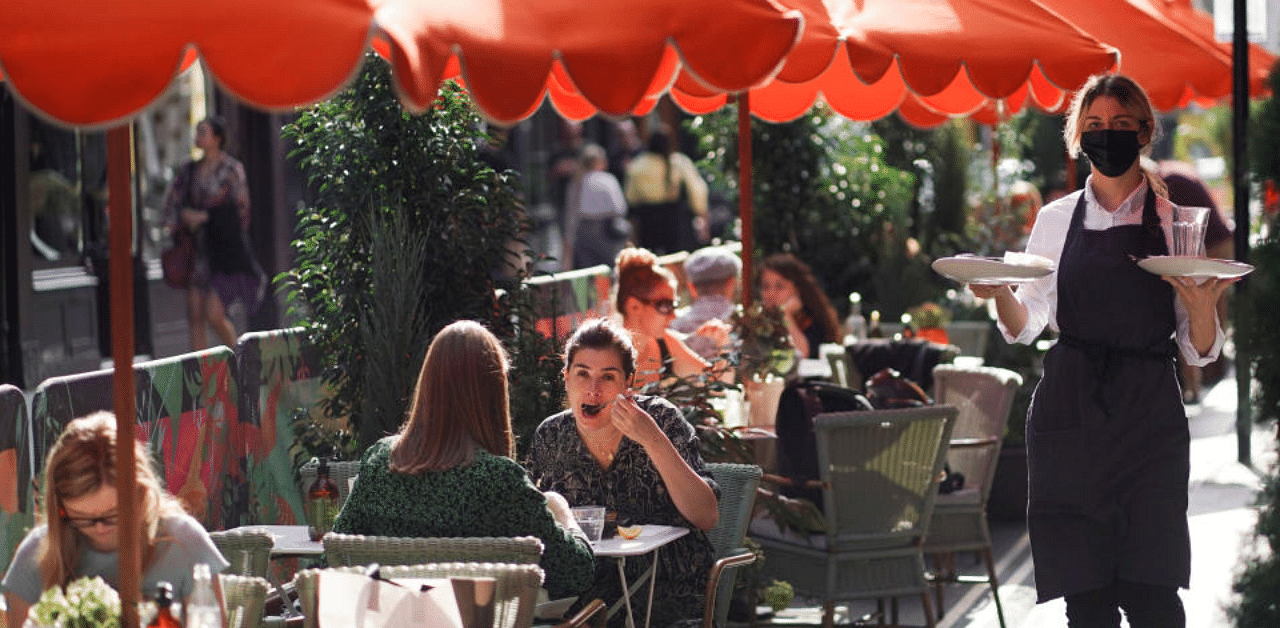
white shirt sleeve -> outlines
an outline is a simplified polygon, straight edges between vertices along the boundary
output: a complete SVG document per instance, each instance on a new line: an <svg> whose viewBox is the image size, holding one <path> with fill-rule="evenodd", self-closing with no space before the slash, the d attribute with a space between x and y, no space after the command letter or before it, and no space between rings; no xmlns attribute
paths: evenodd
<svg viewBox="0 0 1280 628"><path fill-rule="evenodd" d="M1115 226L1141 224L1142 212L1147 186L1143 182L1114 213L1104 210L1093 195L1088 182L1083 190L1070 194L1043 207L1038 214L1028 240L1026 252L1048 258L1055 263L1055 272L1031 282L1019 285L1013 295L1027 308L1027 321L1020 334L1014 337L1003 323L998 322L998 327L1007 342L1030 344L1047 328L1055 332L1059 331L1057 320L1057 268L1060 263L1062 250L1073 213L1081 194L1085 195L1086 204L1083 228L1094 230L1104 230ZM1174 295L1174 308L1176 323L1175 340L1186 362L1193 366L1203 366L1217 359L1225 339L1225 334L1215 313L1216 336L1213 345L1205 355L1199 355L1191 344L1189 318L1185 305ZM1157 210L1167 243L1171 246L1171 224L1172 204L1163 198L1157 196Z"/></svg>

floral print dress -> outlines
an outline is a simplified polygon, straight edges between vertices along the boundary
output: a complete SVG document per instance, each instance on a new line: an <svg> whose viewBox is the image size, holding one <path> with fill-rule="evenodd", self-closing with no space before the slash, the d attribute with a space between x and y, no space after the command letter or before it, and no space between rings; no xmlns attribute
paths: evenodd
<svg viewBox="0 0 1280 628"><path fill-rule="evenodd" d="M668 626L681 620L701 617L708 574L714 561L713 550L704 532L693 527L680 513L671 498L661 477L642 446L624 436L610 468L604 470L591 455L578 433L572 413L566 410L543 421L534 434L526 465L538 489L560 492L571 505L604 505L609 513L616 513L618 525L658 524L685 527L691 530L689 534L661 549L652 613L654 626ZM705 479L719 498L719 490L700 456L695 430L671 403L659 397L636 395L636 403L651 416L689 466ZM622 598L615 559L599 558L596 562L594 586L581 600L600 598L611 604ZM632 582L652 563L652 555L626 560L627 579ZM621 625L624 613L619 613L611 619L610 625ZM641 607L637 608L637 621L643 621Z"/></svg>

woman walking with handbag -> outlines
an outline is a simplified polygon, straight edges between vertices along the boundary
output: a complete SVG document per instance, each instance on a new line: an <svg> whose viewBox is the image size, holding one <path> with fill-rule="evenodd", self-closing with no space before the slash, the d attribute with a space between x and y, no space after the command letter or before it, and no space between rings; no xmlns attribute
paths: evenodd
<svg viewBox="0 0 1280 628"><path fill-rule="evenodd" d="M227 308L237 300L243 303L249 315L254 314L261 302L264 285L264 274L252 254L247 231L250 221L248 189L243 165L223 150L226 139L225 125L219 118L208 118L197 124L195 145L203 151L202 157L185 165L179 173L166 200L165 211L176 246L182 237L189 237L195 245L185 283L181 272L172 277L166 263L166 279L172 286L186 288L191 350L199 350L208 347L206 325L211 326L223 344L234 347L237 335L234 325L227 316Z"/></svg>

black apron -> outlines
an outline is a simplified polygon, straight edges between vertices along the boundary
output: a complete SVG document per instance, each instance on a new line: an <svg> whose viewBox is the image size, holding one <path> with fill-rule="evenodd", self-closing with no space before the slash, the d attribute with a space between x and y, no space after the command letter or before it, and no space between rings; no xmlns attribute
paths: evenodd
<svg viewBox="0 0 1280 628"><path fill-rule="evenodd" d="M1116 226L1101 232L1083 229L1085 203L1083 191L1071 219L1057 273L1059 340L1044 359L1044 375L1034 394L1026 426L1030 472L1028 518L1039 602L1107 586L1118 579L1161 586L1188 587L1190 567L1190 546L1187 516L1189 461L1189 429L1175 372L1173 335L1176 327L1172 287L1155 275L1143 271L1130 256L1167 255L1167 245L1156 214L1154 193L1147 191L1141 225Z"/></svg>

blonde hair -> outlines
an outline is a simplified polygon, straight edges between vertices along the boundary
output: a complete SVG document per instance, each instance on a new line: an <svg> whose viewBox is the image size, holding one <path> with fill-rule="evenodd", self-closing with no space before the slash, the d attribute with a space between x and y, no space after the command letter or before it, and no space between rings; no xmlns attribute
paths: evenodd
<svg viewBox="0 0 1280 628"><path fill-rule="evenodd" d="M1065 120L1063 137L1070 156L1082 155L1081 142L1085 118L1089 108L1098 97L1107 96L1114 98L1138 120L1140 131L1148 132L1148 140L1139 153L1149 157L1161 130L1154 109L1146 92L1136 81L1122 74L1098 74L1090 77L1075 94ZM1167 187L1157 173L1143 165L1141 170L1148 183L1159 195L1167 197Z"/></svg>
<svg viewBox="0 0 1280 628"><path fill-rule="evenodd" d="M615 298L615 309L625 317L625 304L627 298L645 299L656 288L664 283L675 289L676 280L672 272L659 264L657 256L647 249L631 247L623 249L616 257L615 266L617 276Z"/></svg>
<svg viewBox="0 0 1280 628"><path fill-rule="evenodd" d="M48 532L39 550L39 563L43 590L55 585L66 586L78 573L78 560L82 544L87 542L84 536L66 523L63 501L91 494L106 486L116 486L118 479L116 418L111 412L97 412L69 422L49 453L44 470L44 517ZM154 561L160 518L184 513L181 503L163 489L153 468L146 444L135 440L136 503L138 508L140 525L133 533L140 549L140 563L144 569Z"/></svg>
<svg viewBox="0 0 1280 628"><path fill-rule="evenodd" d="M514 446L509 410L507 374L510 362L498 338L475 321L457 321L443 328L433 340L423 361L408 418L391 449L389 466L392 471L408 474L448 469L471 462L476 447L481 447L494 455L512 457Z"/></svg>

